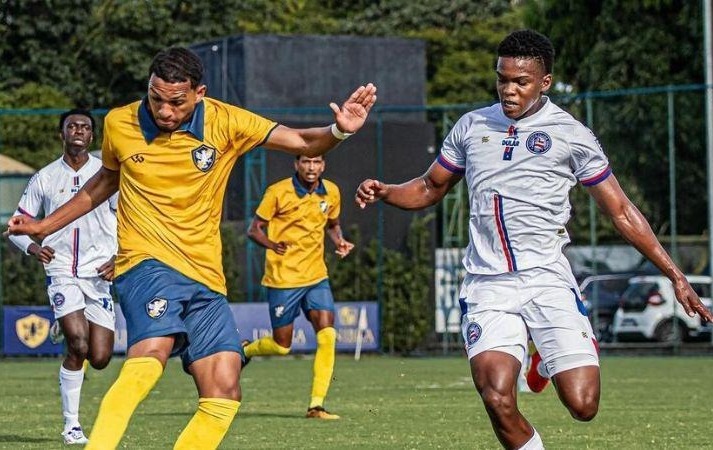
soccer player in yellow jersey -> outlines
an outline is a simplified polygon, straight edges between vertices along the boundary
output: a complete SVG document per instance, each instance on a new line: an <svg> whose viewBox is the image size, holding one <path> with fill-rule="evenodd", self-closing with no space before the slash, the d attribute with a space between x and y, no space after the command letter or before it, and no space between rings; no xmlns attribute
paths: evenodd
<svg viewBox="0 0 713 450"><path fill-rule="evenodd" d="M148 95L142 100L111 110L104 121L103 166L73 199L39 222L25 216L14 216L8 223L8 233L46 236L96 207L118 190L118 242L115 287L127 324L128 342L127 359L115 383L105 395L89 439L88 449L116 449L134 411L158 381L171 354L181 354L185 370L193 376L199 395L198 410L177 439L174 449L214 449L220 444L238 410L241 398L239 382L242 348L238 332L227 303L225 281L222 269L219 225L228 175L238 157L258 146L314 157L326 153L352 132L359 131L376 99L376 88L370 84L360 87L340 106L330 103L336 121L330 127L291 129L237 107L206 97L206 86L202 84L203 68L200 59L187 48L171 47L156 54L149 69Z"/></svg>
<svg viewBox="0 0 713 450"><path fill-rule="evenodd" d="M264 337L244 347L246 357L269 355L287 355L290 351L293 332L293 323L302 309L316 332L317 348L313 368L314 372L311 399L307 413L307 418L330 419L339 419L338 415L327 412L323 405L330 383L334 367L336 340L336 332L334 328L334 303L324 260L324 242L325 228L336 248L336 253L343 259L355 246L344 239L339 222L340 206L340 194L337 185L320 177L325 169L324 157L297 156L294 164L296 172L293 177L282 180L269 186L257 210L248 232L249 237L267 250L266 254L265 273L261 283L266 287L273 335Z"/></svg>

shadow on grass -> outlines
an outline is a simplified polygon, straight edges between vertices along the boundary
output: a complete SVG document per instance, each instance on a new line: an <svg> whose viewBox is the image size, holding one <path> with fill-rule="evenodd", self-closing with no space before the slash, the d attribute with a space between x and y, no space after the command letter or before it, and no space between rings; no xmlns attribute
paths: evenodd
<svg viewBox="0 0 713 450"><path fill-rule="evenodd" d="M4 435L0 434L0 443L33 443L52 442L56 442L58 439L47 438L49 437L41 438L32 437L17 435Z"/></svg>

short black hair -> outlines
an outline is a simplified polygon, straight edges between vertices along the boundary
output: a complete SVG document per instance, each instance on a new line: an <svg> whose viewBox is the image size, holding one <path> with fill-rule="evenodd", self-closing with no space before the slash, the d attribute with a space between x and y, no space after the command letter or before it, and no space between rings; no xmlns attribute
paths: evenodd
<svg viewBox="0 0 713 450"><path fill-rule="evenodd" d="M311 158L321 157L324 162L326 159L324 155L319 155L311 157L306 155L298 154L296 155L295 156L295 160L298 161L300 160L302 156L312 159Z"/></svg>
<svg viewBox="0 0 713 450"><path fill-rule="evenodd" d="M513 32L503 39L499 45L497 51L498 57L511 57L532 58L540 61L547 74L551 74L553 70L555 51L550 39L544 35L533 30L525 29Z"/></svg>
<svg viewBox="0 0 713 450"><path fill-rule="evenodd" d="M149 78L153 74L162 79L170 83L176 83L189 81L193 90L201 83L204 73L204 67L199 57L193 52L187 48L183 47L169 47L159 52L153 59L149 71Z"/></svg>
<svg viewBox="0 0 713 450"><path fill-rule="evenodd" d="M67 118L72 115L82 115L87 117L91 120L92 130L96 129L95 128L95 120L89 110L79 108L75 108L65 112L60 115L59 124L59 131L62 132L63 130L64 124Z"/></svg>

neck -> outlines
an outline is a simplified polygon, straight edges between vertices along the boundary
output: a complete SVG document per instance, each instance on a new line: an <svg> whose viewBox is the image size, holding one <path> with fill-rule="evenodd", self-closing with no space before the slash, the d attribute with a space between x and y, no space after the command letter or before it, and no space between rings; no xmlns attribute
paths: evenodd
<svg viewBox="0 0 713 450"><path fill-rule="evenodd" d="M71 167L76 171L80 169L87 162L89 158L89 154L86 150L82 150L76 153L66 149L63 156L63 160Z"/></svg>

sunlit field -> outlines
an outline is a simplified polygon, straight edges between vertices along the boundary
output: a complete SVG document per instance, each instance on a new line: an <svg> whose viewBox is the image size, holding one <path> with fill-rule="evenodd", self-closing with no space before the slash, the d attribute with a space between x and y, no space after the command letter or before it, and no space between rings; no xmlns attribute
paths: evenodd
<svg viewBox="0 0 713 450"><path fill-rule="evenodd" d="M405 448L482 449L499 448L483 408L471 382L465 358L405 358L368 356L357 362L344 355L337 359L335 376L326 408L342 416L342 420L321 422L304 418L310 391L312 361L305 357L254 360L246 369L242 379L243 401L240 413L220 448L229 449L318 448ZM538 429L548 449L639 449L662 448L690 449L713 448L713 358L640 358L608 357L603 360L603 392L599 416L591 423L579 423L570 418L550 386L542 394L521 394L519 399L522 410ZM0 448L45 449L64 448L60 434L62 426L57 380L59 359L2 359L0 365ZM191 378L183 373L178 360L170 362L163 378L135 414L120 448L141 449L169 449L194 412L197 398ZM116 376L123 360L118 358L104 371L90 370L84 388L80 414L85 431L90 431L101 397Z"/></svg>

